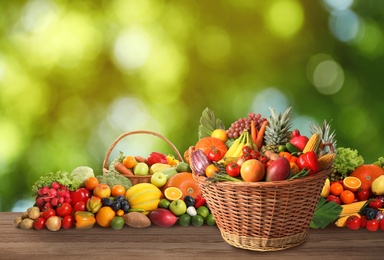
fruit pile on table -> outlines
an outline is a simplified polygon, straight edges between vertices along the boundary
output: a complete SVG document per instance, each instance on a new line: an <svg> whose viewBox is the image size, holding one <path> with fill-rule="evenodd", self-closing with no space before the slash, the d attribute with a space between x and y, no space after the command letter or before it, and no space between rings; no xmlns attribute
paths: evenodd
<svg viewBox="0 0 384 260"><path fill-rule="evenodd" d="M288 181L309 176L333 168L323 186L323 190L319 197L319 202L311 223L311 228L324 228L331 223L353 229L364 227L372 231L380 228L384 230L383 210L384 192L384 158L380 157L377 161L369 164L353 148L337 147L335 131L331 131L331 125L325 119L323 124L310 123L310 136L305 136L297 129L292 129L291 107L280 114L270 107L271 116L267 117L252 112L246 117L237 119L227 129L221 120L215 117L214 112L207 108L202 113L198 130L198 139L184 154L185 161L178 160L173 155L153 152L146 156L126 155L122 152L110 163L107 171L96 176L92 168L80 166L70 172L62 171L48 173L40 177L33 186L34 204L14 220L14 225L23 229L47 229L53 231L72 228L87 229L96 225L117 230L124 228L144 228L153 225L168 227L175 225L200 227L204 225L215 226L215 219L193 175L204 176L213 185L217 182L261 182ZM133 185L129 178L137 176L149 176L150 181Z"/></svg>

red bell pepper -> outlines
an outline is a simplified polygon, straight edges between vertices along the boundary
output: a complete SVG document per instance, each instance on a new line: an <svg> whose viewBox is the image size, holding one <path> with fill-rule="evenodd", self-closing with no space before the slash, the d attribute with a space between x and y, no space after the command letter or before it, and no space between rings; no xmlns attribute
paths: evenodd
<svg viewBox="0 0 384 260"><path fill-rule="evenodd" d="M292 131L292 137L289 142L294 145L301 151L303 151L304 148L309 139L309 138L303 135L301 135L298 129L296 129Z"/></svg>
<svg viewBox="0 0 384 260"><path fill-rule="evenodd" d="M197 195L195 198L195 205L194 205L196 209L206 204L206 199L200 195Z"/></svg>
<svg viewBox="0 0 384 260"><path fill-rule="evenodd" d="M317 173L319 170L319 165L317 156L315 152L313 151L309 151L305 153L300 155L297 160L297 164L300 170L300 171L304 169L310 171L309 174L310 175Z"/></svg>
<svg viewBox="0 0 384 260"><path fill-rule="evenodd" d="M147 160L147 164L150 166L156 163L168 164L168 159L166 155L158 152L153 152L148 156Z"/></svg>

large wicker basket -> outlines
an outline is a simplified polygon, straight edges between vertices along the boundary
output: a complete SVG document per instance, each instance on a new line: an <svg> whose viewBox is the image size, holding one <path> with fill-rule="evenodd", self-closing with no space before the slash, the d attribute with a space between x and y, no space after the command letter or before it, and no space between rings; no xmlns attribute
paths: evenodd
<svg viewBox="0 0 384 260"><path fill-rule="evenodd" d="M138 130L136 131L132 131L124 133L117 137L117 139L112 143L107 152L104 159L103 166L103 174L107 173L109 170L109 157L111 153L117 144L118 143L124 138L128 136L140 134L152 135L157 137L161 139L167 143L173 150L176 154L177 158L179 161L183 161L183 158L178 150L173 143L168 140L167 138L162 135L152 131L142 130ZM146 175L144 176L127 176L125 177L129 178L133 186L134 185L140 183L150 183L151 175Z"/></svg>
<svg viewBox="0 0 384 260"><path fill-rule="evenodd" d="M269 182L221 182L213 183L207 182L206 177L200 176L193 174L200 187L209 207L213 214L223 239L231 245L239 248L257 251L274 251L286 249L299 245L305 241L308 229L319 199L322 188L327 177L331 173L331 168L315 174L298 179Z"/></svg>

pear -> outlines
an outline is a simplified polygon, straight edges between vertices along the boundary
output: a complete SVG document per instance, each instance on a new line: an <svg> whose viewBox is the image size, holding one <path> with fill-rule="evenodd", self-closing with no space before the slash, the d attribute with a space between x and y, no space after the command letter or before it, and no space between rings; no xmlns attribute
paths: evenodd
<svg viewBox="0 0 384 260"><path fill-rule="evenodd" d="M381 175L372 182L371 189L373 194L377 196L382 195L384 195L384 175Z"/></svg>

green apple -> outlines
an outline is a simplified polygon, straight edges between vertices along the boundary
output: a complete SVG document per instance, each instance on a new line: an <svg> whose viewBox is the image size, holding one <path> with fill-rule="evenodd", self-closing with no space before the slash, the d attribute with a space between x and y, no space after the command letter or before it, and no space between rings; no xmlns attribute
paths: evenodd
<svg viewBox="0 0 384 260"><path fill-rule="evenodd" d="M177 200L173 200L169 206L170 211L174 214L174 215L179 216L185 213L187 209L186 204L183 200L179 199L175 199Z"/></svg>
<svg viewBox="0 0 384 260"><path fill-rule="evenodd" d="M166 183L167 182L167 178L165 174L159 171L152 174L151 179L151 183L159 188L163 187Z"/></svg>
<svg viewBox="0 0 384 260"><path fill-rule="evenodd" d="M141 176L148 175L149 173L149 167L146 163L142 162L140 162L136 164L133 169L133 173L136 175Z"/></svg>

